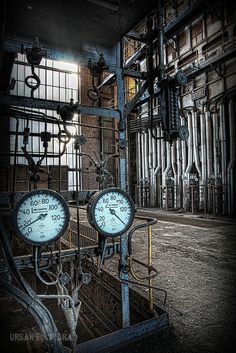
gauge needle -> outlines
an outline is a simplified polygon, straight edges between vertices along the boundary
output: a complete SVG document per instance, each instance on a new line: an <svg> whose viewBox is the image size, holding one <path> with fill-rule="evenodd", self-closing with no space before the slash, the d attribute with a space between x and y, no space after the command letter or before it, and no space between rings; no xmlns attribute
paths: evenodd
<svg viewBox="0 0 236 353"><path fill-rule="evenodd" d="M116 213L114 209L109 208L109 212L110 211L112 215L114 215L125 225L126 225Z"/></svg>
<svg viewBox="0 0 236 353"><path fill-rule="evenodd" d="M26 229L24 228L28 227L39 220L43 220L47 215L47 213L45 214L40 214L37 219L36 219L22 228L22 229Z"/></svg>

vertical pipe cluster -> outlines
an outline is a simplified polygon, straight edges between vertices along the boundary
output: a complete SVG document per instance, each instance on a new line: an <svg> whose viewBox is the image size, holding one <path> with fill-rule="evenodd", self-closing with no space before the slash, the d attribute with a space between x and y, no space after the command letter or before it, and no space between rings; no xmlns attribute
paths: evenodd
<svg viewBox="0 0 236 353"><path fill-rule="evenodd" d="M162 140L156 140L152 138L150 130L138 134L138 179L148 187L150 197L146 202L144 192L142 196L143 200L141 206L160 207L164 209L181 210L181 209L192 212L202 212L212 214L222 214L229 215L235 213L235 171L236 167L235 158L236 153L235 148L235 102L234 98L226 99L222 98L215 103L213 107L209 104L202 107L197 110L193 108L185 109L181 117L181 125L187 125L189 130L189 137L187 141L178 140L170 144ZM161 137L162 133L160 127L156 127L156 136Z"/></svg>

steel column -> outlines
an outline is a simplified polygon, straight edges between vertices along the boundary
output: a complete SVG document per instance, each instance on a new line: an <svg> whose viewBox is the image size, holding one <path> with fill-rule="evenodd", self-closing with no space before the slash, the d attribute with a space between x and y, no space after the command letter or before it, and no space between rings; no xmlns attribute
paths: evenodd
<svg viewBox="0 0 236 353"><path fill-rule="evenodd" d="M117 99L118 109L120 113L120 128L119 135L120 149L119 172L119 182L121 190L126 190L127 186L127 159L126 138L126 134L127 116L124 112L124 103L125 105L124 96L125 89L124 82L124 78L122 68L123 64L122 59L122 41L117 46L117 55L118 53L117 61L120 65L120 69L116 69L117 85ZM127 281L128 279L128 272L124 270L128 268L128 241L127 234L123 234L120 238L120 277L124 282L121 283L122 312L122 320L123 328L130 326L130 316L129 293L129 285Z"/></svg>

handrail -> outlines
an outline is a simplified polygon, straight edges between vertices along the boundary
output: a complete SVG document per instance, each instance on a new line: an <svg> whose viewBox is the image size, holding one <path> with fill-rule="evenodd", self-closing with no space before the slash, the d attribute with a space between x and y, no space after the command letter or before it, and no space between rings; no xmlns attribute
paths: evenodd
<svg viewBox="0 0 236 353"><path fill-rule="evenodd" d="M141 216L135 216L135 219L146 221L146 223L144 223L137 225L132 228L128 234L128 248L129 258L128 256L129 264L129 271L133 278L139 281L146 280L148 280L148 284L149 294L148 293L149 307L150 311L153 311L153 289L156 288L152 286L152 279L157 276L158 271L157 270L157 269L152 266L152 225L156 224L157 220L154 218L147 217ZM148 227L148 263L146 264L139 260L133 258L132 253L132 235L139 229ZM135 262L147 268L148 270L148 275L143 277L138 276L135 272L133 268L133 262ZM150 273L154 271L154 275Z"/></svg>
<svg viewBox="0 0 236 353"><path fill-rule="evenodd" d="M136 226L135 226L129 231L128 236L128 251L131 256L132 254L132 247L131 243L133 234L137 231L136 230L150 226L151 226L157 223L157 220L154 218L147 217L143 216L135 216L135 219L142 220L144 220L148 222L146 223L140 224Z"/></svg>

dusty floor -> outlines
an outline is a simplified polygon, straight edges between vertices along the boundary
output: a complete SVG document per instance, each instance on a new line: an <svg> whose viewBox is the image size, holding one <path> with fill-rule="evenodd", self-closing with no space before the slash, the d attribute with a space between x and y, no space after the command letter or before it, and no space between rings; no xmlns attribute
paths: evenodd
<svg viewBox="0 0 236 353"><path fill-rule="evenodd" d="M163 347L163 352L200 353L232 353L236 351L236 337L235 333L236 321L236 223L232 220L218 219L210 220L202 219L193 215L177 216L178 220L173 214L164 214L157 210L145 210L140 213L144 215L156 215L157 220L161 218L153 228L153 266L157 268L159 272L158 276L153 280L153 285L159 286L167 290L168 294L166 309L170 316L170 320L173 325L172 337L167 346ZM132 245L135 257L144 261L146 259L147 239L145 231L139 231L133 235ZM107 261L106 268L115 273L115 263L117 259ZM147 295L147 291L139 287L137 289ZM154 293L155 300L158 304L158 294ZM162 353L160 349L150 351Z"/></svg>

